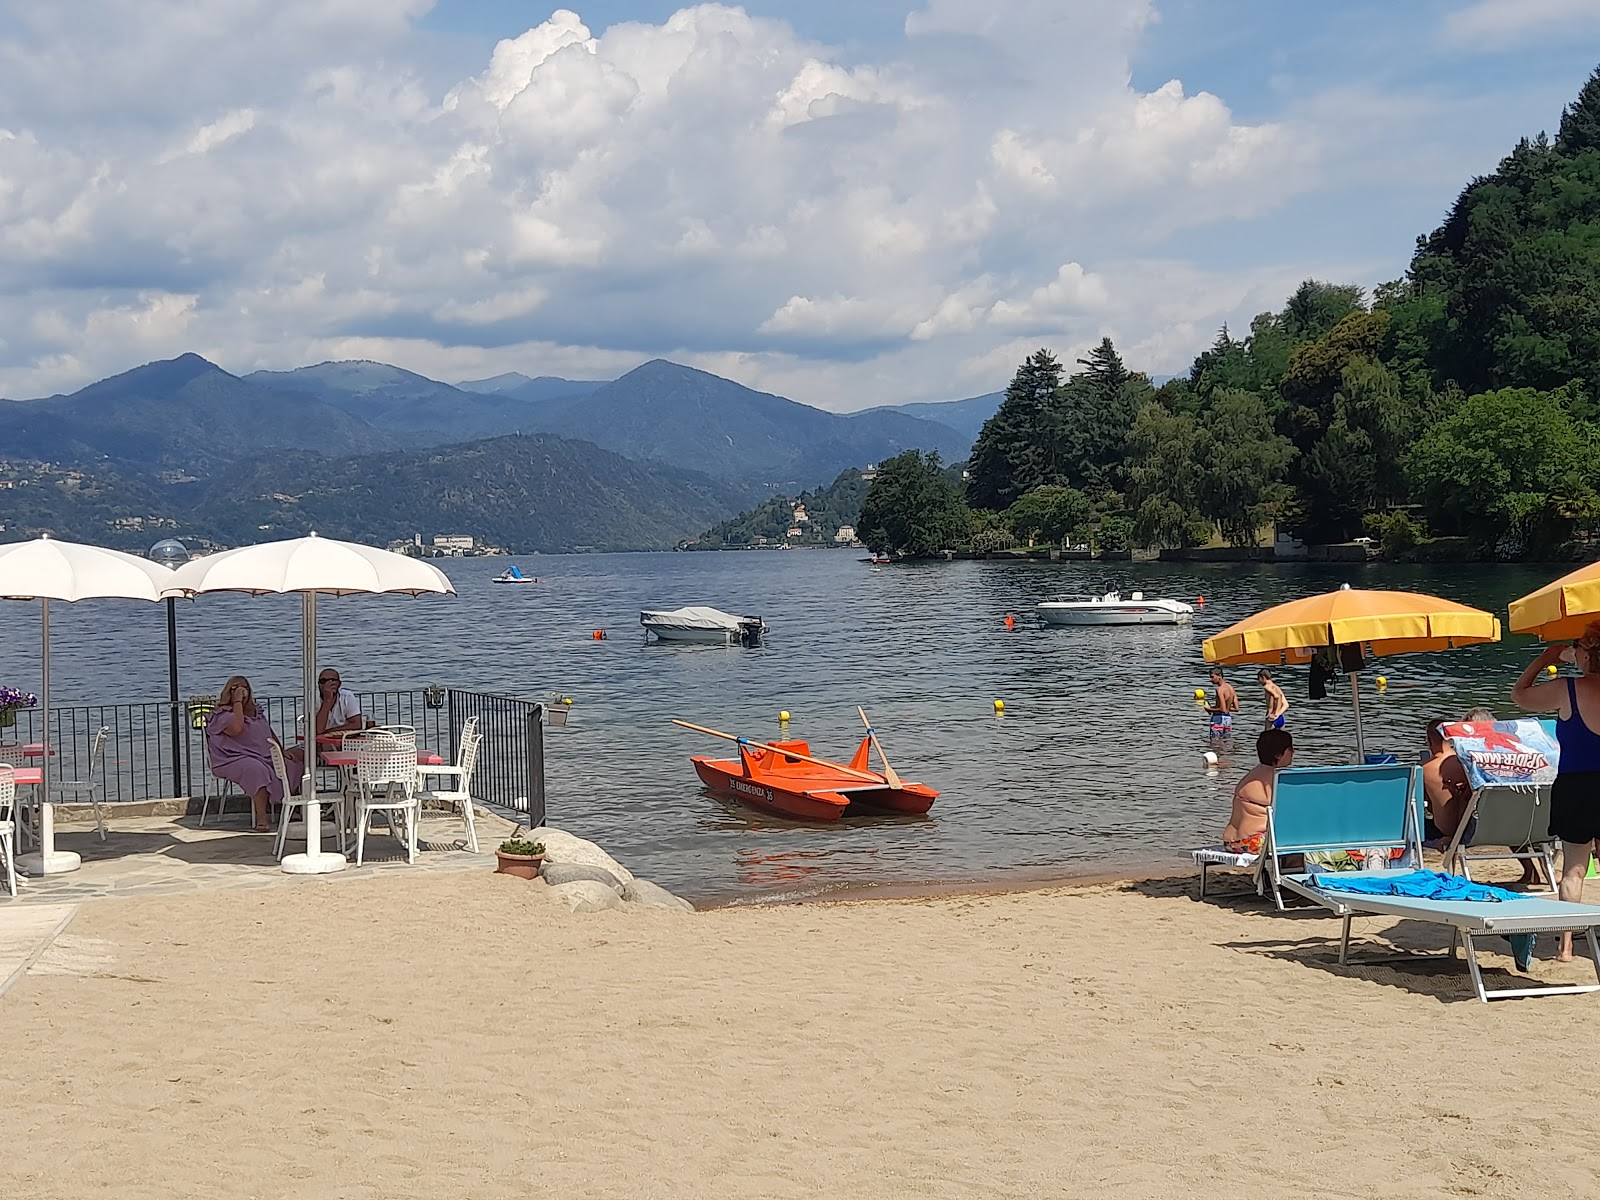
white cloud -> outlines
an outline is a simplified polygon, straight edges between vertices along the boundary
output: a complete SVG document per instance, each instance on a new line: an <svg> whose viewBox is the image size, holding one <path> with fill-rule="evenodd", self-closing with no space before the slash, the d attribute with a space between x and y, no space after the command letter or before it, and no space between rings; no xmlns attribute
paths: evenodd
<svg viewBox="0 0 1600 1200"><path fill-rule="evenodd" d="M1109 303L1109 294L1105 281L1101 276L1088 272L1077 261L1063 264L1051 282L1036 289L1023 300L1000 299L989 312L989 321L999 328L1047 331L1056 328L1074 315L1103 311Z"/></svg>
<svg viewBox="0 0 1600 1200"><path fill-rule="evenodd" d="M232 369L281 368L338 356L379 358L450 378L499 372L610 374L662 354L835 408L939 396L954 385L1000 386L1037 339L1087 346L1107 331L1156 349L1167 325L1205 329L1234 310L1220 293L1179 319L1160 316L1174 273L1144 269L1151 244L1267 211L1314 183L1322 144L1314 130L1236 116L1223 97L1171 82L1150 92L1130 86L1130 60L1156 13L1150 0L907 0L906 39L878 55L846 54L802 39L788 24L715 3L686 7L660 23L618 23L598 34L570 9L497 44L475 72L440 83L416 23L430 0L81 0L52 6L0 0L0 114L0 396L68 389L158 355L196 350Z"/></svg>
<svg viewBox="0 0 1600 1200"><path fill-rule="evenodd" d="M1446 18L1444 27L1447 40L1459 44L1488 49L1500 48L1533 36L1565 30L1592 32L1600 22L1600 0L1476 0L1476 2L1450 13Z"/></svg>

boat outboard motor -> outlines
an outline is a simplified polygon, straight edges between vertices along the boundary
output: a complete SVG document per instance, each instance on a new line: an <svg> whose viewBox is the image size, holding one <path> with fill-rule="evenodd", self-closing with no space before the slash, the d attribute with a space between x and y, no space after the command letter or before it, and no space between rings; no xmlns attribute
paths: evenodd
<svg viewBox="0 0 1600 1200"><path fill-rule="evenodd" d="M753 618L747 617L741 618L738 623L738 638L740 646L749 647L756 647L761 645L763 632L765 628L762 620L759 616Z"/></svg>

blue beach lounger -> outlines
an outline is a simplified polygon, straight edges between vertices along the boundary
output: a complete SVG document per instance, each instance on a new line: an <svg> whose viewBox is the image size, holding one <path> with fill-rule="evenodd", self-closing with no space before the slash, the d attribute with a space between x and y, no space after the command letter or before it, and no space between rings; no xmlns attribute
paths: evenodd
<svg viewBox="0 0 1600 1200"><path fill-rule="evenodd" d="M1286 856L1400 848L1405 852L1399 862L1411 870L1422 864L1420 811L1416 800L1420 768L1401 765L1371 765L1292 768L1277 772L1261 864L1277 908L1282 911L1282 859Z"/></svg>
<svg viewBox="0 0 1600 1200"><path fill-rule="evenodd" d="M1586 993L1600 990L1600 984L1560 985L1486 990L1476 955L1475 939L1564 932L1584 935L1600 981L1600 943L1595 934L1600 922L1600 906L1568 903L1537 896L1521 896L1501 901L1449 900L1400 895L1364 895L1318 886L1315 875L1298 874L1281 877L1281 885L1344 918L1338 962L1342 965L1421 957L1454 957L1457 944L1462 948L1478 999L1482 1001L1538 995ZM1447 926L1452 932L1450 947L1439 956L1394 953L1357 960L1349 957L1350 928L1353 917L1366 915L1394 917ZM1408 871L1388 871L1353 876L1377 879L1413 875ZM1451 876L1442 876L1446 880L1471 883Z"/></svg>
<svg viewBox="0 0 1600 1200"><path fill-rule="evenodd" d="M1552 932L1579 932L1587 938L1600 980L1600 944L1594 931L1600 924L1600 906L1569 904L1542 897L1519 896L1498 902L1399 895L1360 894L1317 885L1316 871L1283 875L1280 869L1281 856L1354 848L1400 846L1407 851L1391 870L1351 873L1358 887L1409 874L1421 865L1418 793L1414 777L1421 768L1391 767L1297 768L1278 773L1264 856L1276 900L1284 887L1345 919L1339 961L1347 965L1350 922L1357 915L1390 916L1444 925L1453 931L1448 957L1462 945L1479 1000L1600 990L1600 985L1561 985L1486 991L1475 955L1475 939ZM1471 880L1442 876L1452 889L1472 888Z"/></svg>

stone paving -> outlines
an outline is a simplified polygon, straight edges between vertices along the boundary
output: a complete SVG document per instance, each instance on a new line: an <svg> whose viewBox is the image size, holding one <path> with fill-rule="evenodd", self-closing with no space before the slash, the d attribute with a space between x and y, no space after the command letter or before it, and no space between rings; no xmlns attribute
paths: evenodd
<svg viewBox="0 0 1600 1200"><path fill-rule="evenodd" d="M109 840L101 842L91 826L56 826L56 848L80 853L84 862L78 871L39 877L19 876L19 895L13 900L5 894L0 873L0 910L15 904L67 905L99 899L170 894L211 889L253 889L291 884L298 878L281 872L274 855L275 835L251 833L244 818L232 814L220 821L213 815L201 829L195 817L121 817L113 811L107 813ZM407 864L403 847L378 820L367 834L363 866L355 868L352 842L349 867L324 879L368 878L380 872L472 870L493 869L495 847L518 827L512 821L479 808L475 819L480 851L473 855L464 848L464 831L460 816L425 809L418 829L418 851L415 864ZM305 848L299 823L292 823L286 854ZM338 847L325 826L324 850Z"/></svg>

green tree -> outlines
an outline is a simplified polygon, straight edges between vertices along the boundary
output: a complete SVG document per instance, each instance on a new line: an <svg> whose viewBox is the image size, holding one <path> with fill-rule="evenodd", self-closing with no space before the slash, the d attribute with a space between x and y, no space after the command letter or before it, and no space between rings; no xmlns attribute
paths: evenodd
<svg viewBox="0 0 1600 1200"><path fill-rule="evenodd" d="M1278 326L1296 342L1322 337L1336 327L1343 319L1363 309L1363 290L1356 285L1338 285L1315 280L1307 280L1301 284L1287 302L1278 319Z"/></svg>
<svg viewBox="0 0 1600 1200"><path fill-rule="evenodd" d="M1070 378L1062 391L1060 408L1052 430L1056 449L1052 460L1059 465L1063 480L1085 491L1100 492L1123 487L1128 435L1138 408L1154 394L1147 377L1129 371L1109 338L1105 338L1087 357L1077 362L1086 369Z"/></svg>
<svg viewBox="0 0 1600 1200"><path fill-rule="evenodd" d="M965 545L973 530L973 517L963 500L959 485L942 465L938 454L910 450L878 464L878 471L862 507L859 537L876 553L926 558L940 551Z"/></svg>
<svg viewBox="0 0 1600 1200"><path fill-rule="evenodd" d="M1258 531L1273 518L1275 508L1287 498L1284 476L1295 454L1292 444L1274 431L1271 415L1261 398L1250 393L1234 392L1221 395L1205 418L1199 448L1199 470L1196 489L1200 510L1217 524L1224 538L1234 545L1253 545Z"/></svg>
<svg viewBox="0 0 1600 1200"><path fill-rule="evenodd" d="M1600 149L1600 67L1592 74L1576 100L1563 111L1558 133L1557 145L1563 153L1572 156Z"/></svg>
<svg viewBox="0 0 1600 1200"><path fill-rule="evenodd" d="M1441 530L1464 533L1511 556L1550 547L1569 536L1590 506L1596 479L1594 431L1575 422L1567 411L1564 394L1520 389L1507 389L1470 396L1456 413L1430 428L1407 455L1407 466L1420 488L1430 523Z"/></svg>
<svg viewBox="0 0 1600 1200"><path fill-rule="evenodd" d="M1000 511L1034 487L1059 482L1054 431L1059 407L1063 370L1059 360L1046 349L1032 353L1015 374L996 413L985 423L975 444L968 466L967 499L976 508Z"/></svg>
<svg viewBox="0 0 1600 1200"><path fill-rule="evenodd" d="M1075 542L1085 535L1089 527L1093 511L1090 501L1079 490L1062 486L1045 486L1033 490L1021 497L1006 510L1003 519L1016 537L1031 544L1041 541L1057 545L1070 541Z"/></svg>
<svg viewBox="0 0 1600 1200"><path fill-rule="evenodd" d="M1141 407L1128 437L1128 504L1132 511L1133 535L1139 545L1184 547L1203 543L1210 537L1211 525L1199 512L1198 492L1204 451L1200 424L1191 414L1170 412L1155 402Z"/></svg>

